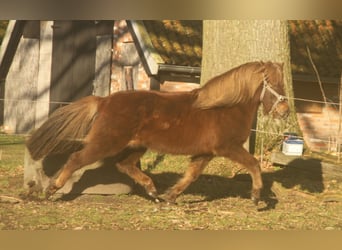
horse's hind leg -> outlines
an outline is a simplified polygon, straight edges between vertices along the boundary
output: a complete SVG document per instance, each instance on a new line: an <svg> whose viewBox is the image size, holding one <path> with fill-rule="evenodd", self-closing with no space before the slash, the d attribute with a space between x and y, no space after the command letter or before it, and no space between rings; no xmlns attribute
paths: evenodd
<svg viewBox="0 0 342 250"><path fill-rule="evenodd" d="M162 198L166 201L172 203L174 203L177 197L193 182L198 178L203 171L204 169L213 157L212 155L202 155L200 156L195 156L191 158L191 161L187 170L184 174L182 178L163 195Z"/></svg>
<svg viewBox="0 0 342 250"><path fill-rule="evenodd" d="M216 150L218 151L218 155L221 156L227 157L236 162L243 165L248 171L251 176L252 180L252 188L251 197L254 203L257 205L260 199L260 192L263 185L262 181L261 172L260 166L258 161L248 152L241 146L236 146L238 147L233 147L229 149L229 151Z"/></svg>
<svg viewBox="0 0 342 250"><path fill-rule="evenodd" d="M157 191L153 182L152 179L140 170L137 164L142 156L146 152L146 148L142 148L138 149L127 149L127 151L121 161L120 161L116 164L117 168L120 172L124 173L131 177L134 181L146 189L147 194L153 198L157 199Z"/></svg>
<svg viewBox="0 0 342 250"><path fill-rule="evenodd" d="M106 145L106 143L98 144L100 143L89 143L85 144L84 148L79 151L72 153L65 164L55 177L50 182L50 184L46 190L46 196L47 198L53 194L59 189L63 187L67 181L75 171L104 158L112 155L116 155L117 152L121 151L124 147L124 143L118 144L116 146L110 145L113 147L102 147L99 145Z"/></svg>

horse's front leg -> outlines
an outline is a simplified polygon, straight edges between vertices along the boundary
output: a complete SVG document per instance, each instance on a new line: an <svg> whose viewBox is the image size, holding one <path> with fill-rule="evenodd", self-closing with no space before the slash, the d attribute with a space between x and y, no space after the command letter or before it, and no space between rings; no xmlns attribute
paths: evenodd
<svg viewBox="0 0 342 250"><path fill-rule="evenodd" d="M138 164L140 159L146 151L146 148L142 148L138 149L127 149L127 150L124 157L116 164L117 169L121 172L126 174L131 177L134 181L143 187L144 187L147 193L150 197L154 198L156 202L158 202L157 195L157 191L155 186L151 178L141 171Z"/></svg>
<svg viewBox="0 0 342 250"><path fill-rule="evenodd" d="M257 205L260 200L260 193L263 186L262 178L261 175L261 171L259 163L256 158L252 156L249 152L244 149L243 146L235 146L230 148L227 150L221 149L217 150L219 156L222 156L227 157L232 160L244 166L248 171L251 176L252 180L252 183L251 198L255 205Z"/></svg>
<svg viewBox="0 0 342 250"><path fill-rule="evenodd" d="M187 170L181 179L173 186L169 189L167 191L161 198L166 201L170 203L175 203L176 198L193 182L198 178L203 171L204 169L213 157L212 155L203 155L199 156L192 156L191 161Z"/></svg>

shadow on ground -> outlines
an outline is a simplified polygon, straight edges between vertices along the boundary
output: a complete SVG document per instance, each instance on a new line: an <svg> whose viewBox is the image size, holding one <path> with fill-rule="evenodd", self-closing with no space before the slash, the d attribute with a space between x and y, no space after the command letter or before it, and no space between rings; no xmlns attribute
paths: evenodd
<svg viewBox="0 0 342 250"><path fill-rule="evenodd" d="M313 159L296 159L287 166L281 167L278 171L264 173L262 174L264 186L261 196L266 205L262 210L274 209L279 199L272 190L272 186L275 182L279 183L285 188L291 188L298 186L303 190L310 193L319 193L323 192L324 188L321 161ZM202 201L210 201L223 198L232 197L240 197L244 199L250 199L251 179L249 174L238 174L231 178L214 175L210 175L202 174L196 182L192 183L184 193L187 194L200 195L205 197ZM70 193L62 196L60 200L72 200L78 197L82 191L91 186L99 184L108 184L112 178L99 178L99 172L103 175L113 170L113 166L111 161L111 166L106 166L102 168L90 170L85 172L79 181L75 183ZM169 172L154 174L148 172L147 174L152 178L160 194L164 193L167 189L177 182L178 179L181 178L181 174ZM134 194L149 199L144 190L139 185L134 185ZM164 159L158 158L157 164ZM130 180L125 179L126 182ZM126 176L122 177L127 178Z"/></svg>

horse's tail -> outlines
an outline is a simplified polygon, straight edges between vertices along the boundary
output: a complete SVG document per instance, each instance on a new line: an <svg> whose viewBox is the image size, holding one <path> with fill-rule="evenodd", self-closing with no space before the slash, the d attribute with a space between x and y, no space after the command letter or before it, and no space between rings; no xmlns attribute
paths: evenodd
<svg viewBox="0 0 342 250"><path fill-rule="evenodd" d="M33 133L29 138L26 143L27 148L30 153L33 160L38 160L48 155L70 152L79 149L85 136L87 135L97 114L100 97L90 96L82 99L76 102L60 108L56 110L42 126L35 131Z"/></svg>

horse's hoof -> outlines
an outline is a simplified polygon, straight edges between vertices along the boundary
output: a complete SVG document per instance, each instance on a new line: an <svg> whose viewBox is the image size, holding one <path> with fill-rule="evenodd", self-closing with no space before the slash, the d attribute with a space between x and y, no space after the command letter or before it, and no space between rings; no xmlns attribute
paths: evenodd
<svg viewBox="0 0 342 250"><path fill-rule="evenodd" d="M169 206L177 205L177 202L175 201L166 201L166 204Z"/></svg>
<svg viewBox="0 0 342 250"><path fill-rule="evenodd" d="M148 195L153 198L157 198L157 192L155 191L150 191L152 192L148 192Z"/></svg>
<svg viewBox="0 0 342 250"><path fill-rule="evenodd" d="M156 201L157 199L158 201L158 195L156 191L152 191L148 192L148 195Z"/></svg>
<svg viewBox="0 0 342 250"><path fill-rule="evenodd" d="M53 192L50 190L46 190L45 193L45 199L47 200L56 192Z"/></svg>
<svg viewBox="0 0 342 250"><path fill-rule="evenodd" d="M45 198L47 199L57 192L58 188L53 184L50 184L45 191Z"/></svg>
<svg viewBox="0 0 342 250"><path fill-rule="evenodd" d="M251 198L254 204L255 205L257 206L260 200L260 190L258 189L253 189L252 192Z"/></svg>
<svg viewBox="0 0 342 250"><path fill-rule="evenodd" d="M155 203L160 203L161 201L159 197L158 196L156 191L152 191L154 192L148 192L148 195L153 199Z"/></svg>
<svg viewBox="0 0 342 250"><path fill-rule="evenodd" d="M252 200L255 206L258 206L258 204L260 200L259 198L253 197L252 196Z"/></svg>
<svg viewBox="0 0 342 250"><path fill-rule="evenodd" d="M161 199L165 202L166 202L167 205L172 205L176 204L176 196L175 198L172 194L166 193L159 197Z"/></svg>

